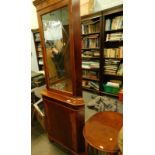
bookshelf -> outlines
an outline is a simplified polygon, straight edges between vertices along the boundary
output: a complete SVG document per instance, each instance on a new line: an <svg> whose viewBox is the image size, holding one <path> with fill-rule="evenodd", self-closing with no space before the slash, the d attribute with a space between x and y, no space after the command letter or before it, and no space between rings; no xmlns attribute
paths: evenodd
<svg viewBox="0 0 155 155"><path fill-rule="evenodd" d="M116 97L118 97L119 90L121 90L123 86L123 4L115 7L98 12L87 15L81 17L81 28L82 60L82 84L83 90L88 91L101 95L106 95Z"/></svg>
<svg viewBox="0 0 155 155"><path fill-rule="evenodd" d="M39 29L34 29L32 30L34 41L35 47L37 59L39 71L40 71L44 70L43 57L41 43L40 38Z"/></svg>
<svg viewBox="0 0 155 155"><path fill-rule="evenodd" d="M102 75L102 81L101 79L102 87L101 92L104 94L109 95L113 95L111 96L117 97L119 92L123 87L123 6L121 5L119 6L114 8L110 10L110 9L103 11L103 41L102 39L103 46L102 50L103 54L103 58Z"/></svg>
<svg viewBox="0 0 155 155"><path fill-rule="evenodd" d="M100 11L99 13L95 13L95 14L83 16L81 19L81 33L82 58L82 86L84 90L95 92L99 92L100 90L100 79L101 75L100 68L101 66L100 61L101 55L100 57L101 51L101 40L102 30L101 32L102 26L102 14Z"/></svg>

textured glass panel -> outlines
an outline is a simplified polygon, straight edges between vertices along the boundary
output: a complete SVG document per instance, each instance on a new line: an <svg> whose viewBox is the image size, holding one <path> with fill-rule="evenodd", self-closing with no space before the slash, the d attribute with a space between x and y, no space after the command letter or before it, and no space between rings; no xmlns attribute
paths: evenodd
<svg viewBox="0 0 155 155"><path fill-rule="evenodd" d="M51 12L42 16L43 27L44 31L44 35L46 50L47 69L48 71L48 83L49 87L55 89L65 91L72 92L71 72L69 45L70 45L69 40L69 26L68 11L68 7L65 7Z"/></svg>

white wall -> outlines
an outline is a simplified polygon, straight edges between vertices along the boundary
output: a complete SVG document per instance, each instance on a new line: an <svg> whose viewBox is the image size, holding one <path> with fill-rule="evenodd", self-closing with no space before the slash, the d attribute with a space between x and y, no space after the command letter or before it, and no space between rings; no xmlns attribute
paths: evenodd
<svg viewBox="0 0 155 155"><path fill-rule="evenodd" d="M113 7L118 5L123 4L123 0L94 0L94 12L102 10Z"/></svg>
<svg viewBox="0 0 155 155"><path fill-rule="evenodd" d="M35 72L39 71L37 60L36 52L34 43L32 31L31 34L31 70L33 71L37 71Z"/></svg>
<svg viewBox="0 0 155 155"><path fill-rule="evenodd" d="M37 71L35 72L39 71L37 60L36 52L32 33L31 31L31 70L33 71ZM34 5L33 4L32 2L31 5L31 29L37 29L38 27L38 23L36 9Z"/></svg>
<svg viewBox="0 0 155 155"><path fill-rule="evenodd" d="M33 3L31 3L31 29L36 29L40 26L38 26L38 22L36 10L35 5L34 7Z"/></svg>

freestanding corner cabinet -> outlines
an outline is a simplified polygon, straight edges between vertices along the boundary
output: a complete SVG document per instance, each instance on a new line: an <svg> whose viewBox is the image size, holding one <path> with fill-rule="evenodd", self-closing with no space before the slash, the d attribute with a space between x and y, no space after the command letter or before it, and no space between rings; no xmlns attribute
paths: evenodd
<svg viewBox="0 0 155 155"><path fill-rule="evenodd" d="M43 57L45 69L46 85L47 83L46 89L42 93L45 108L46 128L48 134L49 140L57 143L68 149L71 154L78 155L84 153L84 139L82 133L83 128L84 124L84 103L82 97L82 87L81 80L82 82L81 69L81 47L80 12L80 0L36 0L33 2L36 7L37 11L42 48L43 48Z"/></svg>

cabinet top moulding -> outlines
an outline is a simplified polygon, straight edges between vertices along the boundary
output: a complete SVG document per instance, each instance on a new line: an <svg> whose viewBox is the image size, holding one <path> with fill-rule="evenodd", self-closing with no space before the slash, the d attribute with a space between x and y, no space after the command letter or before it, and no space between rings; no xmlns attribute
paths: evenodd
<svg viewBox="0 0 155 155"><path fill-rule="evenodd" d="M105 33L110 33L121 32L124 30L122 29L118 29L116 30L105 30Z"/></svg>
<svg viewBox="0 0 155 155"><path fill-rule="evenodd" d="M100 34L100 32L95 32L93 33L81 34L83 36L87 36L91 35Z"/></svg>
<svg viewBox="0 0 155 155"><path fill-rule="evenodd" d="M34 0L33 2L34 6L36 6L37 11L39 11L48 7L56 4L62 1L63 0ZM63 1L67 2L70 0L65 0Z"/></svg>

